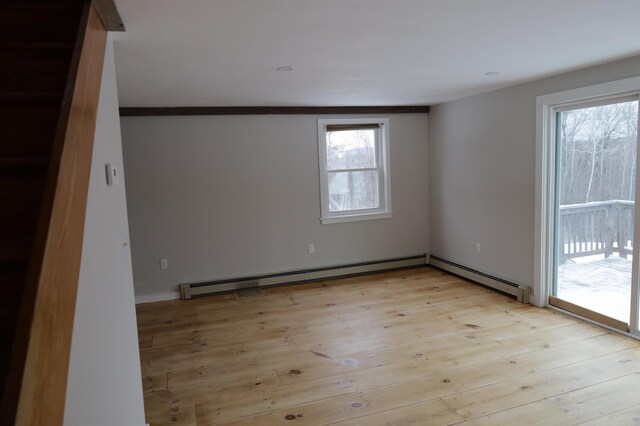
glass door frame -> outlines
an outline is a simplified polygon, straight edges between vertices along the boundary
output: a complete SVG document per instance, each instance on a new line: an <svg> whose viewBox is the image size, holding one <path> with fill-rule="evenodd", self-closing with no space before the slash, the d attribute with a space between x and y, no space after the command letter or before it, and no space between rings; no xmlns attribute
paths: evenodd
<svg viewBox="0 0 640 426"><path fill-rule="evenodd" d="M557 132L556 125L557 109L619 98L637 97L640 101L640 77L625 79L546 95L538 96L536 102L536 156L535 227L534 242L535 246L534 271L534 281L532 303L540 307L550 306L549 302L552 297L552 286L555 280L555 269L557 252L555 238L556 234L557 184L556 174L557 166ZM632 265L631 290L631 312L628 331L631 335L640 338L639 308L640 300L639 266L640 256L634 254ZM633 242L640 242L640 208L634 210L634 231ZM635 199L640 201L640 154L636 160L636 176ZM615 323L608 324L600 318L591 319L611 328L620 330ZM585 316L578 312L578 316Z"/></svg>

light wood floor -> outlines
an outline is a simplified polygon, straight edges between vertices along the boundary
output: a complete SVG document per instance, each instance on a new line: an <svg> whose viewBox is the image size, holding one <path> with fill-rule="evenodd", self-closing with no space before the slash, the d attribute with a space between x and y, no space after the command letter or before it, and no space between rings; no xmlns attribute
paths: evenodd
<svg viewBox="0 0 640 426"><path fill-rule="evenodd" d="M164 302L137 306L147 421L153 426L169 424L188 425L232 424L237 425L424 425L455 424L491 425L640 424L640 343L553 312L518 303L510 298L430 268L422 268L354 278L269 289L264 296L236 299L231 293L186 301Z"/></svg>

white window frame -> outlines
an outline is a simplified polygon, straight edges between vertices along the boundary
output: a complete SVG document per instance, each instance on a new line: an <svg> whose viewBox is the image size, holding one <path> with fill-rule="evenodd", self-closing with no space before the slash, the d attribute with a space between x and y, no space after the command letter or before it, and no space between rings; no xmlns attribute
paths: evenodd
<svg viewBox="0 0 640 426"><path fill-rule="evenodd" d="M389 118L330 118L328 119L318 119L318 136L320 187L321 215L320 220L322 224L327 224L389 218L392 218L391 201L389 158ZM335 212L329 211L329 192L327 163L326 132L327 125L348 125L350 124L380 124L380 128L376 130L376 152L379 163L374 169L378 171L379 181L378 187L380 207L375 209L361 209ZM350 169L340 171L355 171Z"/></svg>
<svg viewBox="0 0 640 426"><path fill-rule="evenodd" d="M556 198L556 112L570 106L633 95L640 96L640 76L541 96L536 98L536 172L535 193L534 278L532 303L540 307L548 306L548 302L553 278L555 224L554 205L548 201ZM638 305L632 302L630 324L631 336L640 337L640 314ZM633 301L637 301L640 285L639 281L638 260L634 257L632 271L631 296ZM634 231L634 242L640 241L640 226L635 226ZM635 208L635 223L640 223L640 208ZM640 185L636 185L635 201L640 200ZM640 154L637 159L637 170L640 170Z"/></svg>

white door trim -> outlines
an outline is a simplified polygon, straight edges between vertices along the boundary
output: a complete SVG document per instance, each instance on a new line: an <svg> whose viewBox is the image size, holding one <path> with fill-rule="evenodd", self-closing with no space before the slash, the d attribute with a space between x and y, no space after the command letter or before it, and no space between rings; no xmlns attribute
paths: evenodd
<svg viewBox="0 0 640 426"><path fill-rule="evenodd" d="M554 255L553 244L555 223L554 206L556 180L555 175L556 154L555 125L555 109L571 105L598 99L614 98L640 93L640 76L539 96L536 100L536 174L535 187L534 280L531 302L538 306L547 306L553 275ZM638 305L639 284L638 277L638 262L640 255L633 256L632 282L632 304L630 328L632 334L640 335ZM634 241L640 244L640 226L635 226L634 231ZM635 223L640 223L640 209L635 209ZM636 185L636 200L640 200L640 185ZM637 162L640 166L640 155Z"/></svg>

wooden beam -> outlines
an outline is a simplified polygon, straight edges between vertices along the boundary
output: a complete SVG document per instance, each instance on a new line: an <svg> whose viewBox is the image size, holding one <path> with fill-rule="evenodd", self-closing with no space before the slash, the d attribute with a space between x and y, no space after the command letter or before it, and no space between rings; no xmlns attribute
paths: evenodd
<svg viewBox="0 0 640 426"><path fill-rule="evenodd" d="M120 32L126 31L121 17L113 0L92 0L99 16L107 31Z"/></svg>
<svg viewBox="0 0 640 426"><path fill-rule="evenodd" d="M23 361L11 373L19 376L20 385L17 392L17 411L14 424L27 425L62 425L63 421L71 344L84 231L84 224L95 129L107 33L94 7L87 4L82 20L83 25L78 37L59 119L24 296L13 359L17 363L15 354L21 350L27 353Z"/></svg>
<svg viewBox="0 0 640 426"><path fill-rule="evenodd" d="M299 107L255 106L233 106L167 107L120 107L120 116L182 116L205 115L307 115L362 114L388 114L429 113L430 106L425 105L409 105L405 106L321 106Z"/></svg>

